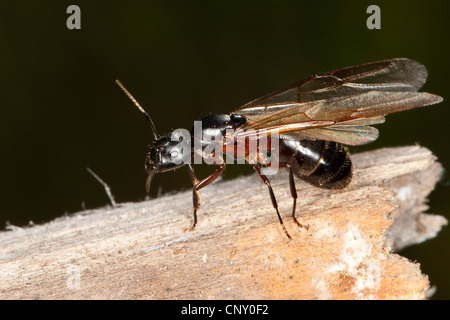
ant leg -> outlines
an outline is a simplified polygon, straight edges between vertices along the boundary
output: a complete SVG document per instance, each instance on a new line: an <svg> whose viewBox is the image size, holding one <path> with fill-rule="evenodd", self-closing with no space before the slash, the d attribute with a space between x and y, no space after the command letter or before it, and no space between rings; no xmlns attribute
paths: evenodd
<svg viewBox="0 0 450 320"><path fill-rule="evenodd" d="M292 217L296 223L300 228L304 228L307 229L310 227L302 225L300 222L299 223L295 216L296 207L297 199L297 193L292 169L290 165L287 165L287 167L289 171L289 182L291 195L293 199L293 206L292 213Z"/></svg>
<svg viewBox="0 0 450 320"><path fill-rule="evenodd" d="M262 174L260 168L257 164L253 164L253 166L255 170L258 174L260 178L262 183L263 183L268 187L273 207L275 208L278 218L282 228L289 240L292 240L292 238L287 231L284 225L283 221L279 212L277 203L273 190L271 186L270 181L266 176Z"/></svg>
<svg viewBox="0 0 450 320"><path fill-rule="evenodd" d="M201 200L199 192L195 189L195 187L198 183L199 182L191 165L192 164L187 164L189 172L190 177L192 181L194 187L193 190L193 200L194 214L193 212L194 217L194 221L189 231L193 231L194 230L197 223L197 210L200 208L201 204Z"/></svg>
<svg viewBox="0 0 450 320"><path fill-rule="evenodd" d="M206 186L218 178L225 169L225 163L223 163L211 175L200 181L196 177L194 170L191 164L187 164L190 177L192 181L193 185L193 197L194 217L194 221L189 231L193 231L197 224L197 212L201 205L201 200L199 192L200 189Z"/></svg>

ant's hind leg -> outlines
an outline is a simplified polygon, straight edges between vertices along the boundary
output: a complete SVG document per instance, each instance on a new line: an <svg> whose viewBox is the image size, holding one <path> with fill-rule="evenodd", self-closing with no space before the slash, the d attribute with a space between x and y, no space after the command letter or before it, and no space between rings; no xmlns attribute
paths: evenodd
<svg viewBox="0 0 450 320"><path fill-rule="evenodd" d="M308 229L309 227L309 225L304 225L300 223L297 219L295 215L297 199L298 198L292 169L290 165L287 165L287 167L289 171L289 182L291 195L293 199L293 203L292 216L293 219L300 228L303 228Z"/></svg>

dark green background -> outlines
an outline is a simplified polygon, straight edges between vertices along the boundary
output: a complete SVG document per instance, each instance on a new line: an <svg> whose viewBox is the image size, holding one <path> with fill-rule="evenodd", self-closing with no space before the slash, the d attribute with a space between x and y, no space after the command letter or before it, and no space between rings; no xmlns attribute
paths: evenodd
<svg viewBox="0 0 450 320"><path fill-rule="evenodd" d="M0 138L1 143L0 172L1 181L0 227L4 228L6 221L19 226L48 221L63 214L106 205L108 200L102 187L85 171L88 166L109 184L118 203L145 199L143 163L148 144L153 140L148 125L113 81L120 78L149 112L160 134L176 128L190 128L195 120L214 112L227 112L263 94L316 73L370 61L398 57L408 57L422 62L429 69L429 80L423 90L443 96L446 101L438 105L389 116L386 123L380 127L381 137L371 145L351 149L355 152L387 146L420 144L432 150L446 169L450 168L450 154L448 145L449 95L449 1L310 1L210 1L206 2L156 1L17 1L0 4ZM419 261L437 291L434 298L450 298L450 279L447 275L450 256L448 249L449 235L448 227L435 239L402 251L409 259ZM190 182L186 170L156 175L151 195L155 196L158 188L165 192L189 188ZM446 174L430 197L430 212L448 216L449 200L449 178ZM68 30L66 9L72 3L81 7L81 30ZM381 30L368 30L366 9L372 3L381 7ZM225 172L226 179L252 170L233 165ZM206 175L212 169L206 166L197 169L200 177Z"/></svg>

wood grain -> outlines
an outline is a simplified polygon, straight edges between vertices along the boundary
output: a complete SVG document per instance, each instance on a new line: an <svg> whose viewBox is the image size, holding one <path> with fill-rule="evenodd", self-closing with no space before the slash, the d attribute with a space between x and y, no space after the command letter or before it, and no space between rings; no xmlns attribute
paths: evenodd
<svg viewBox="0 0 450 320"><path fill-rule="evenodd" d="M398 249L433 238L447 222L443 217L422 213L427 209L426 198L440 176L441 166L427 149L417 146L382 149L354 155L355 175L349 187L342 191L321 190L296 180L299 197L297 217L301 223L308 224L310 229L299 229L289 216L292 204L287 175L283 172L271 178L282 216L293 240L289 242L279 225L266 188L255 175L217 183L201 190L202 202L197 229L192 232L185 231L192 223L192 190L139 203L124 203L115 208L104 208L76 213L45 224L0 233L0 299L423 299L430 284L426 275L421 274L420 266L394 253Z"/></svg>

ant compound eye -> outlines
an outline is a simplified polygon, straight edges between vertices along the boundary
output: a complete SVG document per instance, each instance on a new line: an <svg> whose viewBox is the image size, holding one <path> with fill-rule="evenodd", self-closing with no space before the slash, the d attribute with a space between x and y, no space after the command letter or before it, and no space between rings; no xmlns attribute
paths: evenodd
<svg viewBox="0 0 450 320"><path fill-rule="evenodd" d="M172 159L176 159L178 157L179 153L177 150L174 150L170 152L170 158Z"/></svg>

